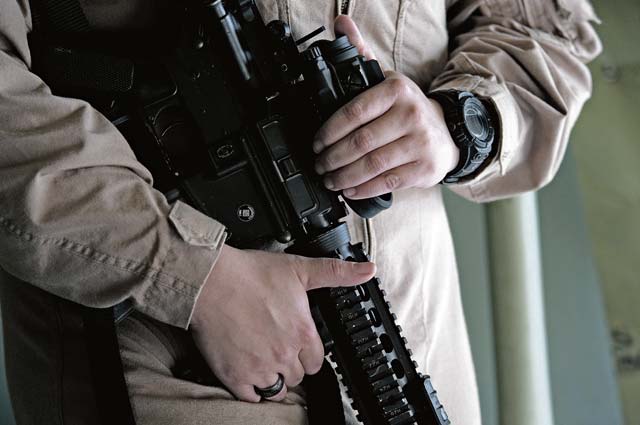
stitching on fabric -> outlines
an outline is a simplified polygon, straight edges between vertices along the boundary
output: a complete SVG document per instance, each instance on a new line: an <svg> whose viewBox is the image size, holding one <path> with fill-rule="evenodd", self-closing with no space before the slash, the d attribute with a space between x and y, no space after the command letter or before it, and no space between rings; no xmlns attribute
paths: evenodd
<svg viewBox="0 0 640 425"><path fill-rule="evenodd" d="M162 271L156 267L133 260L117 257L97 251L92 248L67 239L58 239L37 237L32 234L17 227L7 218L0 216L0 226L4 227L8 232L28 242L36 241L43 245L46 244L52 244L71 254L99 264L108 265L121 270L127 271L151 280L159 285L185 295L191 295L191 293L174 287L169 284L156 279L164 276L173 282L181 284L188 288L198 289L187 282L177 277ZM103 257L105 260L95 257L97 256ZM150 273L143 273L147 269ZM78 251L76 248L82 248Z"/></svg>
<svg viewBox="0 0 640 425"><path fill-rule="evenodd" d="M403 43L404 23L404 13L406 4L411 0L400 0L398 8L398 13L396 23L396 31L394 41L393 53L392 57L394 70L398 71L402 71L400 67L402 63L402 55L401 48Z"/></svg>
<svg viewBox="0 0 640 425"><path fill-rule="evenodd" d="M145 312L151 312L150 316L162 317L166 318L170 316L164 311L160 308L156 306L153 300L154 295L151 293L157 290L157 288L151 288L143 294L143 303ZM178 314L171 316L179 320L175 320L175 326L181 327L185 326L184 323L188 324L189 322L190 314L186 322L184 319L184 314L181 312ZM190 298L195 298L195 295Z"/></svg>

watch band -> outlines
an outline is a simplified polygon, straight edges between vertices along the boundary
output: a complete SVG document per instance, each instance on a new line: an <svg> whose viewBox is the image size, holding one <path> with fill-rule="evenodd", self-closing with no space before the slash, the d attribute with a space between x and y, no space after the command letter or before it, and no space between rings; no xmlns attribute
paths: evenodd
<svg viewBox="0 0 640 425"><path fill-rule="evenodd" d="M495 107L490 100L477 97L473 93L453 90L430 92L429 97L437 101L442 106L447 126L454 142L460 151L460 158L457 166L445 176L442 183L449 184L471 179L481 171L490 161L497 150L497 143L499 128L499 121Z"/></svg>

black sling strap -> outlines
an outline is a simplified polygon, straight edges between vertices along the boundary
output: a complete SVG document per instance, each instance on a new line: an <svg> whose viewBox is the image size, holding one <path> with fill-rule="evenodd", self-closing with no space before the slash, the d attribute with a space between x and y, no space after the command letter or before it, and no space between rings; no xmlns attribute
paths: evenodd
<svg viewBox="0 0 640 425"><path fill-rule="evenodd" d="M342 399L339 384L336 376L330 364L325 360L321 369L316 375L306 376L302 384L306 394L307 408L307 414L310 425L341 425L345 424L345 416L342 403Z"/></svg>
<svg viewBox="0 0 640 425"><path fill-rule="evenodd" d="M98 412L98 416L104 425L136 425L128 395L115 327L114 308L100 310L85 308L84 316L85 334L89 355L90 368Z"/></svg>

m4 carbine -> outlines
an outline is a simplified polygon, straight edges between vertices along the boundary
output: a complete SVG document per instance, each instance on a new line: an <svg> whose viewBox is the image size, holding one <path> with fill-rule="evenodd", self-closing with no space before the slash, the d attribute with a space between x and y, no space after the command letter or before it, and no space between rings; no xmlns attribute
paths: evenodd
<svg viewBox="0 0 640 425"><path fill-rule="evenodd" d="M327 190L314 170L314 154L310 145L316 132L328 117L363 91L385 80L377 61L364 59L345 36L315 42L305 49L298 48L322 32L322 28L296 42L287 23L278 20L265 25L254 0L193 0L183 3L174 21L179 23L167 33L161 49L148 48L145 53L124 58L107 50L97 53L88 45L33 39L34 66L56 93L87 98L119 127L141 161L152 171L158 188L171 200L182 199L224 224L230 233L227 243L240 248L257 247L272 239L288 245L286 252L313 257L332 257L350 261L369 261L362 244L352 244L344 218L349 213L338 193ZM377 277L354 288L319 289L309 293L312 313L320 334L361 422L367 425L444 425L450 423L428 376L419 373ZM368 219L392 205L391 193L377 198L358 201L344 199L357 214ZM320 411L311 413L311 423L324 423Z"/></svg>

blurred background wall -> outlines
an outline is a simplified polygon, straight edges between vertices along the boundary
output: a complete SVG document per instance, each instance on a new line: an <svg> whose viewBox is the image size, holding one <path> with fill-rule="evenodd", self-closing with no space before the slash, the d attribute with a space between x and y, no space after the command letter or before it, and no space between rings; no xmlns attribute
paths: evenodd
<svg viewBox="0 0 640 425"><path fill-rule="evenodd" d="M619 386L627 424L632 425L640 424L640 181L640 118L640 3L636 0L598 0L594 3L603 22L600 32L605 44L604 54L592 65L595 86L594 97L582 117L581 124L574 133L574 151L577 162L578 177L584 194L585 208L596 264L600 277L614 345Z"/></svg>
<svg viewBox="0 0 640 425"><path fill-rule="evenodd" d="M587 106L573 134L571 147L556 179L538 194L538 202L548 353L554 422L558 425L640 425L640 284L640 146L635 135L640 134L640 5L638 0L592 0L603 23L599 28L605 47L604 54L591 65L594 81L594 96ZM480 389L484 425L499 425L499 417L495 346L487 247L487 207L469 203L450 193L445 193L459 263L463 296ZM13 425L3 374L0 373L0 425ZM0 343L0 371L5 370Z"/></svg>
<svg viewBox="0 0 640 425"><path fill-rule="evenodd" d="M576 173L575 161L569 153L554 182L540 192L538 197L547 338L554 423L558 425L597 425L605 423L610 425L635 424L623 421L615 376L614 364L599 280L591 250ZM486 243L487 239L486 212L483 206L471 204L448 192L446 198L460 269L463 298L479 384L484 425L499 425L498 395L490 284Z"/></svg>
<svg viewBox="0 0 640 425"><path fill-rule="evenodd" d="M538 194L547 335L554 421L557 425L640 424L640 294L640 149L637 137L640 132L640 47L640 3L636 0L592 0L597 12L603 22L598 28L604 44L604 54L590 65L594 81L594 96L587 105L573 134L569 152L555 180ZM484 424L491 425L499 424L498 398L487 250L486 207L470 204L448 193L446 198L459 261L463 297L480 385Z"/></svg>

